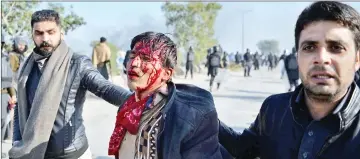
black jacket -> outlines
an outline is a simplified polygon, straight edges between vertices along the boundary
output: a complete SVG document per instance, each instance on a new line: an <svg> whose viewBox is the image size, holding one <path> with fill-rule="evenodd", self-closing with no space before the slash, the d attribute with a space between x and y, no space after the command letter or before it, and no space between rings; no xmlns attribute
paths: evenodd
<svg viewBox="0 0 360 159"><path fill-rule="evenodd" d="M220 122L219 133L219 141L234 157L241 158L252 158L259 157L262 159L291 159L295 158L328 159L347 159L358 158L360 155L360 117L359 113L360 105L360 91L357 85L353 83L347 95L333 112L333 113L324 118L319 121L310 120L306 114L306 107L304 103L300 103L299 95L303 87L301 84L294 92L272 95L265 100L255 121L252 125L241 134L236 132L224 124Z"/></svg>
<svg viewBox="0 0 360 159"><path fill-rule="evenodd" d="M86 91L88 90L112 104L119 106L124 102L130 93L126 90L113 84L104 78L93 66L91 60L87 56L74 54L71 60L70 65L69 72L61 102L50 138L45 156L45 158L78 158L88 149L88 143L83 122L82 111L86 96ZM14 122L14 131L13 140L17 141L21 140L21 136L19 128L18 114L17 107L15 107Z"/></svg>

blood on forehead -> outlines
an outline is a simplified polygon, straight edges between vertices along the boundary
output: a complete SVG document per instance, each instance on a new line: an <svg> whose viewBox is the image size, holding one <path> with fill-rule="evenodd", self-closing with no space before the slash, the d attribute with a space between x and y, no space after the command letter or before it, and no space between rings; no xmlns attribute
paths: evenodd
<svg viewBox="0 0 360 159"><path fill-rule="evenodd" d="M133 52L137 55L144 55L149 57L153 60L158 60L163 61L164 57L164 56L162 53L163 49L165 48L165 44L162 42L157 43L159 44L154 44L154 41L153 38L152 40L146 41L141 41L136 43L133 49ZM154 45L156 46L153 48Z"/></svg>

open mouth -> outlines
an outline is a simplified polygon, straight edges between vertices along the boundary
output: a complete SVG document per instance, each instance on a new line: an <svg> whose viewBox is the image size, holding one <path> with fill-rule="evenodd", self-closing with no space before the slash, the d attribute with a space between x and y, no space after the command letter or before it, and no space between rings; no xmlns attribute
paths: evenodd
<svg viewBox="0 0 360 159"><path fill-rule="evenodd" d="M129 78L136 78L140 76L134 71L128 71L128 74Z"/></svg>
<svg viewBox="0 0 360 159"><path fill-rule="evenodd" d="M323 72L319 73L313 73L311 76L312 80L316 83L327 83L334 79L334 76L329 73Z"/></svg>

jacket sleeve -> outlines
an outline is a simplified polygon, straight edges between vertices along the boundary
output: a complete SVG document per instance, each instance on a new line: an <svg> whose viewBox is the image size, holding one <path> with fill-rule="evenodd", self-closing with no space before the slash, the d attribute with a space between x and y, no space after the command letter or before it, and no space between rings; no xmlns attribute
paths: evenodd
<svg viewBox="0 0 360 159"><path fill-rule="evenodd" d="M22 139L19 126L19 120L18 109L18 105L16 105L14 109L14 116L13 131L13 142L16 141L21 141Z"/></svg>
<svg viewBox="0 0 360 159"><path fill-rule="evenodd" d="M81 80L81 86L85 88L99 97L114 105L118 106L122 105L131 94L130 91L127 90L121 87L117 86L104 78L97 70L97 69L93 67L90 59L86 57L82 62L81 75L82 79Z"/></svg>
<svg viewBox="0 0 360 159"><path fill-rule="evenodd" d="M218 131L219 125L217 118L217 114L216 110L214 110L209 113L203 117L202 121L196 126L195 131L191 132L190 138L188 138L182 147L183 151L181 152L182 158L191 159L221 159L223 158L221 152L220 146L218 138Z"/></svg>
<svg viewBox="0 0 360 159"><path fill-rule="evenodd" d="M235 131L222 122L220 120L219 125L219 141L222 146L233 156L239 158L255 158L260 156L259 138L261 137L263 133L266 115L267 105L269 101L270 97L268 97L263 103L259 113L256 118L249 128L244 130L243 133L240 133Z"/></svg>

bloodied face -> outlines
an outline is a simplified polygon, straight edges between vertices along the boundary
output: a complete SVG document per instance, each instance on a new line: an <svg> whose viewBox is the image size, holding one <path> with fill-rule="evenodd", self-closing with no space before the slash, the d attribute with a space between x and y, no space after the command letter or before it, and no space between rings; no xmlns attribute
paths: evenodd
<svg viewBox="0 0 360 159"><path fill-rule="evenodd" d="M162 54L163 46L158 47L154 50L152 46L153 44L152 40L148 42L140 41L136 43L129 56L130 60L127 64L127 68L128 84L129 88L137 92L139 92L156 89L157 88L167 81L168 81L172 74L172 70L167 68L163 67L164 58Z"/></svg>

